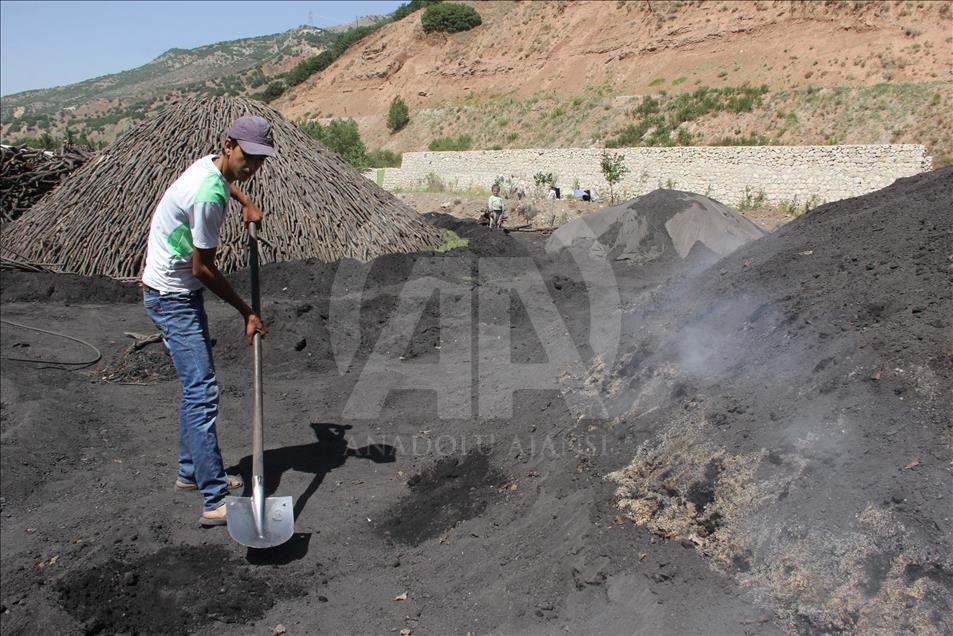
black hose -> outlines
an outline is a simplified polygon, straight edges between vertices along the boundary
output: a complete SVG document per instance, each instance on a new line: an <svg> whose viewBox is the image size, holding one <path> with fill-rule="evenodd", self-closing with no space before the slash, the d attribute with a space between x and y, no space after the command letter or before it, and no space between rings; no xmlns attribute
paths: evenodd
<svg viewBox="0 0 953 636"><path fill-rule="evenodd" d="M95 351L96 357L88 361L75 362L71 361L46 360L34 358L23 358L4 356L1 357L6 360L53 365L61 365L80 368L94 364L99 361L102 357L100 350L90 343L78 338L65 334L29 326L0 318L0 323L6 324L46 334L62 337L76 342L86 346Z"/></svg>

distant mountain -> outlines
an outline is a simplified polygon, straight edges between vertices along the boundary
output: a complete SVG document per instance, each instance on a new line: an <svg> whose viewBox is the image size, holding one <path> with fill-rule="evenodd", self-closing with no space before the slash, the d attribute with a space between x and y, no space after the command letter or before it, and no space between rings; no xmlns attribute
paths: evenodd
<svg viewBox="0 0 953 636"><path fill-rule="evenodd" d="M271 77L288 70L303 59L321 52L337 36L333 30L302 26L283 33L218 43L191 49L171 49L147 64L134 69L56 88L27 91L3 97L0 109L0 122L5 143L15 142L18 138L39 136L44 130L61 137L67 127L77 133L86 133L91 140L110 142L122 130L153 112L169 101L183 96L224 94L250 96L262 91Z"/></svg>

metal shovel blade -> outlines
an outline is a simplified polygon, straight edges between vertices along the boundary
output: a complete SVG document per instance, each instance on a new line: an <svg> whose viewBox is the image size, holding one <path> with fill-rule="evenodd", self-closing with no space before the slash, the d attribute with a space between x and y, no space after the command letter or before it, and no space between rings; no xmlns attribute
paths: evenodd
<svg viewBox="0 0 953 636"><path fill-rule="evenodd" d="M236 542L251 548L268 548L283 544L291 538L294 532L294 514L292 496L264 497L263 424L261 355L261 333L255 333L253 337L252 359L253 363L252 452L252 497L226 496L226 520L229 533ZM257 225L253 223L249 225L250 242L250 256L253 312L260 315L261 311L258 266Z"/></svg>
<svg viewBox="0 0 953 636"><path fill-rule="evenodd" d="M227 510L226 514L227 526L230 535L237 542L248 547L257 548L268 548L283 544L291 538L294 532L293 500L291 496L271 497L265 498L260 523L257 514L254 497L227 496L226 500Z"/></svg>

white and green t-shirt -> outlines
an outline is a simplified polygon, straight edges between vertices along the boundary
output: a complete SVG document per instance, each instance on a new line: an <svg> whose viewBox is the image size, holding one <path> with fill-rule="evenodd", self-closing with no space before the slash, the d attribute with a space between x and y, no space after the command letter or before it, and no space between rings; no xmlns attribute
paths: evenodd
<svg viewBox="0 0 953 636"><path fill-rule="evenodd" d="M494 212L503 212L503 201L501 197L493 195L488 198L487 206L489 211Z"/></svg>
<svg viewBox="0 0 953 636"><path fill-rule="evenodd" d="M215 155L208 155L195 162L167 189L153 214L148 243L146 264L142 279L144 284L159 291L170 292L200 289L203 284L192 275L192 248L210 249L218 246L220 229L227 209L229 185L213 162Z"/></svg>

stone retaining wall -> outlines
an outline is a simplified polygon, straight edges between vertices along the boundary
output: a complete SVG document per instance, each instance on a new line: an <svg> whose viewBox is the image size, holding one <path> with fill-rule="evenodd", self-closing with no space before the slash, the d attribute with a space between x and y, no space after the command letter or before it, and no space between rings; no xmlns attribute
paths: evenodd
<svg viewBox="0 0 953 636"><path fill-rule="evenodd" d="M910 176L932 169L932 162L923 145L902 145L693 147L631 148L609 150L624 155L629 172L615 188L618 197L630 198L662 186L704 194L729 205L737 205L747 197L754 198L763 192L763 200L770 203L818 200L827 202L864 194L887 186L899 177ZM487 190L497 177L502 176L505 184L522 179L533 190L533 174L552 171L557 177L557 184L564 191L571 191L576 179L582 188L593 187L606 198L609 190L600 169L601 149L573 148L451 152L404 152L401 167L372 170L365 174L386 189L411 191L441 188L441 184L450 191Z"/></svg>

